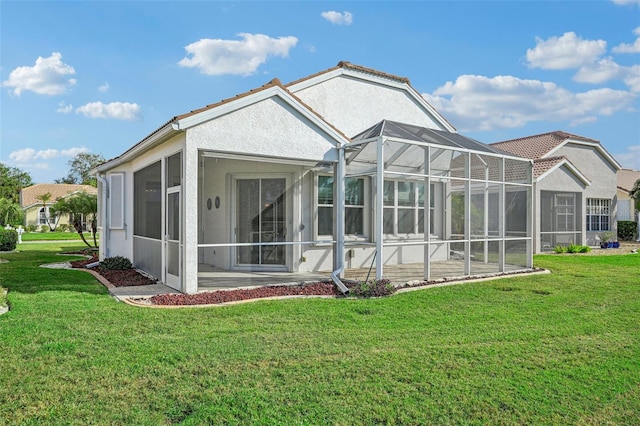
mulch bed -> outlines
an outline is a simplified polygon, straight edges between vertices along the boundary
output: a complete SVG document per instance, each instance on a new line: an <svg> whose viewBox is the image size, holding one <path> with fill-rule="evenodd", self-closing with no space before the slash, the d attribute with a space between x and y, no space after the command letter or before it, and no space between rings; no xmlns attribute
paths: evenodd
<svg viewBox="0 0 640 426"><path fill-rule="evenodd" d="M115 287L134 286L149 285L154 284L158 281L142 274L135 269L123 270L110 270L99 266L90 269L101 275ZM97 262L99 257L92 253L90 258L79 260L69 262L73 268L86 268L86 265ZM81 253L73 253L76 254L86 254L83 252Z"/></svg>

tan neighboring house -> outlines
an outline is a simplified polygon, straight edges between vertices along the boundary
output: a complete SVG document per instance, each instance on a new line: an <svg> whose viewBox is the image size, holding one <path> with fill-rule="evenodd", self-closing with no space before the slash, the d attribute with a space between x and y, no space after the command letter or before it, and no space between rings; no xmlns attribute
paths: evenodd
<svg viewBox="0 0 640 426"><path fill-rule="evenodd" d="M638 218L635 213L635 205L634 201L629 194L635 183L640 177L640 170L622 169L617 172L617 196L618 200L617 221L634 221L638 222Z"/></svg>
<svg viewBox="0 0 640 426"><path fill-rule="evenodd" d="M601 233L607 231L617 234L616 210L618 197L616 193L617 175L621 167L611 154L596 140L560 131L547 133L495 143L490 146L515 155L533 160L534 164L533 178L534 186L534 242L535 252L548 251L557 245L567 245L571 243L582 245L599 245Z"/></svg>
<svg viewBox="0 0 640 426"><path fill-rule="evenodd" d="M68 197L83 192L95 195L97 194L97 188L89 185L65 184L37 184L22 189L20 195L20 204L25 213L25 219L24 226L32 225L48 227L47 218L52 218L52 225L54 222L49 210L52 205L59 199ZM38 200L38 197L47 193L52 194L50 199L44 207L42 201ZM69 224L69 220L67 216L62 216L58 222L58 225L63 224Z"/></svg>

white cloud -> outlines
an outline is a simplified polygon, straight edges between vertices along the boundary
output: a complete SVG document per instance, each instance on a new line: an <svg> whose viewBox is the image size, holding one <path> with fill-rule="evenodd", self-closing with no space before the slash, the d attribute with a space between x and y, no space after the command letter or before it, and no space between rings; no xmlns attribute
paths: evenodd
<svg viewBox="0 0 640 426"><path fill-rule="evenodd" d="M631 5L635 4L639 6L640 6L640 0L613 0L613 3L620 5Z"/></svg>
<svg viewBox="0 0 640 426"><path fill-rule="evenodd" d="M640 93L640 65L635 65L628 68L628 72L624 80L625 84L630 88L632 92L636 93Z"/></svg>
<svg viewBox="0 0 640 426"><path fill-rule="evenodd" d="M613 48L612 51L615 53L640 53L640 27L636 27L633 33L638 36L633 44L629 44L623 43ZM639 4L640 4L640 0L639 0Z"/></svg>
<svg viewBox="0 0 640 426"><path fill-rule="evenodd" d="M613 61L611 57L604 58L597 62L584 66L574 75L573 79L578 82L595 84L602 83L612 79L621 78L628 73L627 72L626 68L619 65Z"/></svg>
<svg viewBox="0 0 640 426"><path fill-rule="evenodd" d="M9 74L9 78L1 86L13 88L13 93L19 97L23 91L31 91L38 94L47 95L57 95L65 93L69 88L75 84L77 80L67 77L76 73L73 67L62 62L62 55L58 52L53 52L50 57L46 58L38 57L33 67L22 66L15 69Z"/></svg>
<svg viewBox="0 0 640 426"><path fill-rule="evenodd" d="M462 131L485 131L503 128L517 128L536 121L569 121L575 123L593 121L600 115L610 115L617 111L629 108L636 97L633 93L610 89L600 89L579 93L573 93L553 83L534 80L525 80L510 76L497 76L492 78L473 75L462 75L454 82L448 82L430 94L422 94L435 108L446 116Z"/></svg>
<svg viewBox="0 0 640 426"><path fill-rule="evenodd" d="M92 102L76 108L76 113L82 114L87 117L92 118L114 119L134 121L140 119L141 111L141 107L135 103L114 102L107 104L100 102Z"/></svg>
<svg viewBox="0 0 640 426"><path fill-rule="evenodd" d="M247 76L255 73L260 65L264 64L269 56L288 57L289 50L296 46L298 39L293 36L274 38L261 34L240 33L241 40L202 39L186 46L187 56L178 62L179 66L197 68L202 74L211 75L234 74Z"/></svg>
<svg viewBox="0 0 640 426"><path fill-rule="evenodd" d="M527 50L526 57L530 67L534 68L551 69L563 69L578 68L592 63L598 60L606 51L606 41L602 40L584 40L576 35L574 32L568 32L559 37L551 37L546 40L536 37L536 46L532 49Z"/></svg>
<svg viewBox="0 0 640 426"><path fill-rule="evenodd" d="M103 93L108 91L110 87L109 83L105 81L106 82L102 85L98 87L98 90Z"/></svg>
<svg viewBox="0 0 640 426"><path fill-rule="evenodd" d="M627 168L631 169L640 170L640 145L631 145L627 147L626 146L627 152L613 155L620 164L621 164L623 168Z"/></svg>
<svg viewBox="0 0 640 426"><path fill-rule="evenodd" d="M332 11L321 12L321 17L335 25L351 25L353 21L353 16L351 12L346 11L342 12Z"/></svg>
<svg viewBox="0 0 640 426"><path fill-rule="evenodd" d="M73 111L73 107L71 104L67 105L64 101L60 101L62 102L59 102L57 112L65 114L68 114Z"/></svg>
<svg viewBox="0 0 640 426"><path fill-rule="evenodd" d="M32 148L25 148L11 152L8 157L14 162L18 164L30 164L37 160L48 160L60 157L73 157L80 153L89 152L89 149L85 147L72 147L72 148L61 150L51 148L40 150L36 150Z"/></svg>

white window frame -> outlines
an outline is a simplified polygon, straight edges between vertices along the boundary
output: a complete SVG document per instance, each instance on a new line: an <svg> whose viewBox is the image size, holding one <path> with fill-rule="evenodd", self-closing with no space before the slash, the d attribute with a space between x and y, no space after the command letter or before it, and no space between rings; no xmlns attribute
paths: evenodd
<svg viewBox="0 0 640 426"><path fill-rule="evenodd" d="M596 232L611 231L611 199L597 198L587 198L586 203L586 228L587 232ZM597 217L597 229L593 229L591 225L591 220L593 217ZM603 217L607 217L606 224L606 229L603 229L602 222Z"/></svg>
<svg viewBox="0 0 640 426"><path fill-rule="evenodd" d="M575 194L556 194L554 203L556 224L555 225L555 232L558 233L570 232L575 233L576 231L576 199ZM571 205L565 204L560 205L559 202L560 199L571 200L572 204ZM560 219L562 216L565 227L566 228L562 230L559 229ZM568 227L566 226L569 222L569 217L571 222L571 229L566 229ZM571 206L571 210L569 213L566 209ZM560 211L561 207L564 211L562 212Z"/></svg>
<svg viewBox="0 0 640 426"><path fill-rule="evenodd" d="M345 234L345 241L368 241L369 239L367 233L369 221L369 217L371 209L370 205L369 188L369 180L364 177L355 177L353 178L347 177L347 179L357 179L362 181L363 189L363 205L357 205L345 204L345 209L352 208L362 209L363 224L362 227L362 233L350 234ZM328 177L332 178L334 176L329 174L317 173L314 179L314 209L315 213L314 226L314 235L316 239L325 239L328 237L332 237L332 234L320 234L318 220L319 216L318 212L320 207L330 208L334 208L334 203L329 204L325 203L321 204L318 201L319 194L318 189L318 185L320 177ZM333 231L333 222L332 224L332 233Z"/></svg>
<svg viewBox="0 0 640 426"><path fill-rule="evenodd" d="M434 205L431 206L430 200L424 200L424 204L420 207L419 198L419 185L425 185L424 182L420 182L416 181L399 179L385 179L384 182L393 182L394 189L393 194L393 205L383 205L383 212L386 210L393 210L393 233L385 233L383 228L383 235L390 237L397 237L406 236L417 237L424 236L424 232L419 232L419 225L420 215L424 216L425 203L429 205L432 221L435 211L435 196L432 194L434 201ZM413 184L413 206L402 206L398 205L398 183L406 183ZM414 212L413 219L413 232L403 233L398 233L398 219L400 210L411 210ZM424 223L423 226L430 228L430 224ZM433 192L433 183L431 183L431 192ZM426 196L426 187L425 189L425 198Z"/></svg>

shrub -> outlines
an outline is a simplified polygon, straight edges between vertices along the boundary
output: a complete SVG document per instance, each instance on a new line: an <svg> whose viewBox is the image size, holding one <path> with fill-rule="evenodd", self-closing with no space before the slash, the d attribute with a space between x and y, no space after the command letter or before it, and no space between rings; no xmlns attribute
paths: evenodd
<svg viewBox="0 0 640 426"><path fill-rule="evenodd" d="M68 224L60 224L59 226L58 224L57 230L61 232L68 232L70 228Z"/></svg>
<svg viewBox="0 0 640 426"><path fill-rule="evenodd" d="M39 231L41 233L45 233L50 231L50 229L48 225L41 225Z"/></svg>
<svg viewBox="0 0 640 426"><path fill-rule="evenodd" d="M591 251L591 247L587 245L582 245L584 246L579 246L579 248L578 252L581 253L587 253Z"/></svg>
<svg viewBox="0 0 640 426"><path fill-rule="evenodd" d="M553 249L554 252L560 254L565 253L568 251L568 247L566 246L560 245L556 245Z"/></svg>
<svg viewBox="0 0 640 426"><path fill-rule="evenodd" d="M0 228L0 251L12 251L16 249L18 238L18 233L13 229L8 229Z"/></svg>
<svg viewBox="0 0 640 426"><path fill-rule="evenodd" d="M364 298L373 297L378 297L387 296L395 292L395 288L388 279L378 279L380 280L370 279L372 280L359 282L350 288L350 293L355 296Z"/></svg>
<svg viewBox="0 0 640 426"><path fill-rule="evenodd" d="M606 231L599 234L601 242L614 242L616 239L616 237L614 233L610 231Z"/></svg>
<svg viewBox="0 0 640 426"><path fill-rule="evenodd" d="M115 256L106 258L101 262L101 266L106 269L111 270L123 270L132 269L132 263L129 259L122 256Z"/></svg>
<svg viewBox="0 0 640 426"><path fill-rule="evenodd" d="M630 241L634 240L637 234L637 226L636 222L630 221L618 221L617 223L618 235L618 239L622 241Z"/></svg>
<svg viewBox="0 0 640 426"><path fill-rule="evenodd" d="M26 226L26 231L30 233L36 232L38 229L38 225L31 224Z"/></svg>

